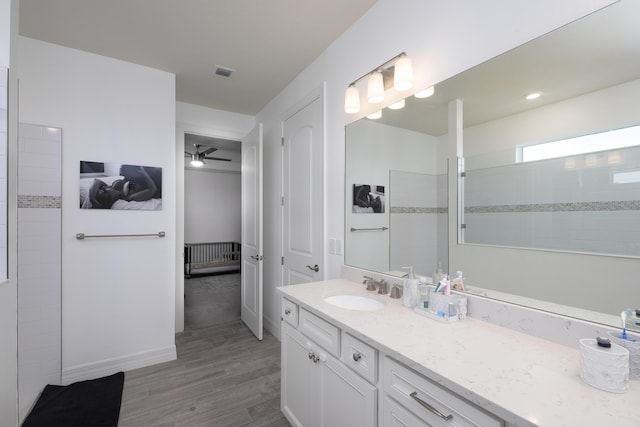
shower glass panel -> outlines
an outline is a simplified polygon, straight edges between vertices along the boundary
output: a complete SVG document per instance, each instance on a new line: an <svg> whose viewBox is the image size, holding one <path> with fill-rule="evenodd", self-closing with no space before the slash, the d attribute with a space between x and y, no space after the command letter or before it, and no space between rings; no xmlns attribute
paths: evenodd
<svg viewBox="0 0 640 427"><path fill-rule="evenodd" d="M515 163L516 153L512 150L482 156L465 158L465 171L463 180L464 204L461 227L464 231L464 243L528 248L633 257L640 257L640 145L629 148L625 148L523 163Z"/></svg>

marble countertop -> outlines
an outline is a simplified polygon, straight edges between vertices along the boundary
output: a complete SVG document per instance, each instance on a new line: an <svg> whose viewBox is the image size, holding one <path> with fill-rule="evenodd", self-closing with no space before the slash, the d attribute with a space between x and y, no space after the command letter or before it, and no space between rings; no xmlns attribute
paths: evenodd
<svg viewBox="0 0 640 427"><path fill-rule="evenodd" d="M310 311L325 317L341 328L434 380L447 388L504 419L512 425L567 426L594 425L637 426L640 419L640 381L630 381L629 392L622 394L610 393L593 388L579 378L579 343L569 347L470 317L454 323L444 323L419 315L402 305L402 299L397 300L365 290L363 285L349 280L333 280L277 288L280 293ZM367 295L383 302L385 306L382 310L365 312L339 308L324 301L327 296L346 295Z"/></svg>

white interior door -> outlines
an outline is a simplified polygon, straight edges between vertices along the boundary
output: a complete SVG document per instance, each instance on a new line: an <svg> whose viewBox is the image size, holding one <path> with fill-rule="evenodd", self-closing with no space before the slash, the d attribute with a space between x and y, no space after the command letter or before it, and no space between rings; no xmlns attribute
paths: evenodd
<svg viewBox="0 0 640 427"><path fill-rule="evenodd" d="M262 124L258 124L242 141L242 167L241 184L242 192L241 213L242 217L241 280L241 319L260 341L263 337L263 246L262 226L263 216L263 193L262 162L263 153L262 132Z"/></svg>
<svg viewBox="0 0 640 427"><path fill-rule="evenodd" d="M320 280L324 279L323 244L323 114L322 97L319 95L286 119L283 124L283 277L283 285L289 285Z"/></svg>

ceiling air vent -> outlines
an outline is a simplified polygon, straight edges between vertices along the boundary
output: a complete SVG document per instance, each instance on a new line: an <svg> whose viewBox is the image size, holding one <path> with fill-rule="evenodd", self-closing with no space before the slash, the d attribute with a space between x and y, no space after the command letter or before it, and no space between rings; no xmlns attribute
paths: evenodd
<svg viewBox="0 0 640 427"><path fill-rule="evenodd" d="M224 77L230 77L231 75L235 70L230 68L217 65L216 64L215 73L216 75Z"/></svg>

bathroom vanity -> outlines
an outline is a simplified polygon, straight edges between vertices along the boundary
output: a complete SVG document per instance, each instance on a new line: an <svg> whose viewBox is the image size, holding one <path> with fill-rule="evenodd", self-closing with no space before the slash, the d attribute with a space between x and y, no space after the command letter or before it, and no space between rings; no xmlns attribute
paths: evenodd
<svg viewBox="0 0 640 427"><path fill-rule="evenodd" d="M470 317L455 323L442 323L419 315L402 305L402 300L364 290L364 286L346 278L277 288L281 295L282 387L282 411L293 426L389 426L396 425L419 426L509 426L636 425L640 417L640 382L632 381L628 393L614 394L595 389L579 380L579 346L566 346ZM349 295L381 302L384 306L377 309L375 304L359 309L342 308L327 302L326 297Z"/></svg>

